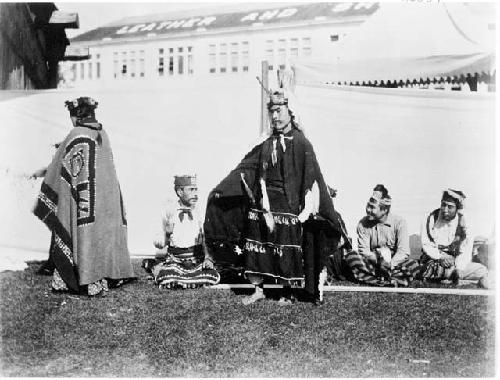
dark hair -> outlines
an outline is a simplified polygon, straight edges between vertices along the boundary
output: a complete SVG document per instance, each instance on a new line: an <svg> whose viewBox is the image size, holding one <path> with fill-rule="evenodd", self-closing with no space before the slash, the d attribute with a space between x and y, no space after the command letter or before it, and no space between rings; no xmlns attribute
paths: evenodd
<svg viewBox="0 0 500 380"><path fill-rule="evenodd" d="M373 189L373 191L376 191L381 192L382 196L382 198L391 198L386 187L382 184L377 184ZM381 210L385 210L390 211L391 206L390 205L380 204L380 206L379 206Z"/></svg>
<svg viewBox="0 0 500 380"><path fill-rule="evenodd" d="M98 102L93 99L89 97L80 97L76 99L71 101L66 101L65 105L68 109L70 116L77 117L78 119L82 119L92 117L90 118L95 118L95 109L98 105Z"/></svg>
<svg viewBox="0 0 500 380"><path fill-rule="evenodd" d="M385 198L390 197L387 189L384 185L380 184L377 184L373 189L373 191L378 191L382 193L382 197Z"/></svg>

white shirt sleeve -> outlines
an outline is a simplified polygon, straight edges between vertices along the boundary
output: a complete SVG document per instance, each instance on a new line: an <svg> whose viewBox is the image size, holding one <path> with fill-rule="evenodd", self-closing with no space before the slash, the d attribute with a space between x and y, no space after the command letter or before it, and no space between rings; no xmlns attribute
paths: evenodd
<svg viewBox="0 0 500 380"><path fill-rule="evenodd" d="M173 214L173 207L172 202L167 202L163 203L161 210L162 212L160 218L161 223L159 228L156 233L154 237L154 244L158 249L164 248L167 244L167 238L166 240L167 231L170 235L173 230L174 223Z"/></svg>
<svg viewBox="0 0 500 380"><path fill-rule="evenodd" d="M436 243L432 242L429 238L427 234L427 218L425 218L421 226L421 237L422 249L424 253L428 255L431 259L437 260L441 258L441 254Z"/></svg>

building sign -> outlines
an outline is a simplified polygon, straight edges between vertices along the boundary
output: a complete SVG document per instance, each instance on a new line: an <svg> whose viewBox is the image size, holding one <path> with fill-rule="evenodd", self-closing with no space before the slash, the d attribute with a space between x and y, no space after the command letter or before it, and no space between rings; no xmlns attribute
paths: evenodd
<svg viewBox="0 0 500 380"><path fill-rule="evenodd" d="M158 34L175 33L186 31L200 31L230 28L247 27L253 24L260 25L288 22L297 22L315 20L331 20L355 16L366 16L375 12L378 7L378 3L311 3L307 4L281 8L222 14L186 18L177 20L153 21L115 27L102 27L83 34L73 39L73 41L85 41L142 36L154 36Z"/></svg>

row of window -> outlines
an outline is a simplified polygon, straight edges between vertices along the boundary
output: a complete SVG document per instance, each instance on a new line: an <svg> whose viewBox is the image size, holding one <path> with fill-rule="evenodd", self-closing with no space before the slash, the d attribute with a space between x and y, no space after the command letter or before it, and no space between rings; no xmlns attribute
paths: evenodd
<svg viewBox="0 0 500 380"><path fill-rule="evenodd" d="M123 79L127 78L144 77L145 75L145 53L144 49L139 51L131 51L113 52L113 74L115 79L123 78Z"/></svg>
<svg viewBox="0 0 500 380"><path fill-rule="evenodd" d="M222 43L209 45L209 72L214 73L239 72L237 71L248 72L249 68L249 41L241 41L243 42Z"/></svg>
<svg viewBox="0 0 500 380"><path fill-rule="evenodd" d="M101 76L101 65L99 60L100 58L100 54L96 54L95 58L91 56L91 60L84 62L80 62L78 67L75 62L71 67L71 76L73 81L77 79L77 69L79 76L80 80L88 79L90 80L94 79L99 79Z"/></svg>
<svg viewBox="0 0 500 380"><path fill-rule="evenodd" d="M209 45L208 54L209 73L249 72L250 48L248 41L229 42L224 42ZM264 59L268 62L270 71L275 68L284 69L288 58L293 58L310 56L312 52L311 37L296 38L269 40L265 41ZM191 46L179 47L158 48L157 55L157 68L158 76L190 75L194 74L194 48ZM115 79L145 77L145 50L129 51L113 52L113 75ZM98 78L102 75L99 61L99 53L95 58L87 62L79 62L79 80ZM72 66L73 80L77 79L76 64Z"/></svg>
<svg viewBox="0 0 500 380"><path fill-rule="evenodd" d="M194 73L194 63L193 56L194 50L192 46L171 48L167 49L161 48L158 49L158 76L164 76L167 72L169 76L186 74L191 75Z"/></svg>
<svg viewBox="0 0 500 380"><path fill-rule="evenodd" d="M265 45L265 59L269 65L269 69L272 71L275 65L282 70L285 68L287 59L292 58L296 58L300 56L305 57L310 56L312 52L311 41L311 37L304 37L302 38L296 38L272 40L266 40Z"/></svg>

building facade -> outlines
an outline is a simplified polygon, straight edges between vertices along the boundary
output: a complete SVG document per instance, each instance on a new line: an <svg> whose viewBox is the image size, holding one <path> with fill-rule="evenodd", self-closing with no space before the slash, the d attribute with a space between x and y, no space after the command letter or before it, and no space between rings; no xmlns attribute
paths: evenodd
<svg viewBox="0 0 500 380"><path fill-rule="evenodd" d="M74 38L71 42L72 49L88 49L89 59L78 62L67 62L62 65L66 87L82 86L114 86L131 82L161 85L174 82L206 78L220 78L224 80L241 80L261 75L261 61L268 61L270 71L286 67L290 59L325 54L335 49L336 43L375 12L379 7L377 3L312 3L290 6L282 6L277 8L259 9L241 12L207 14L198 16L195 12L182 18L150 16L131 23L126 20L92 30Z"/></svg>

